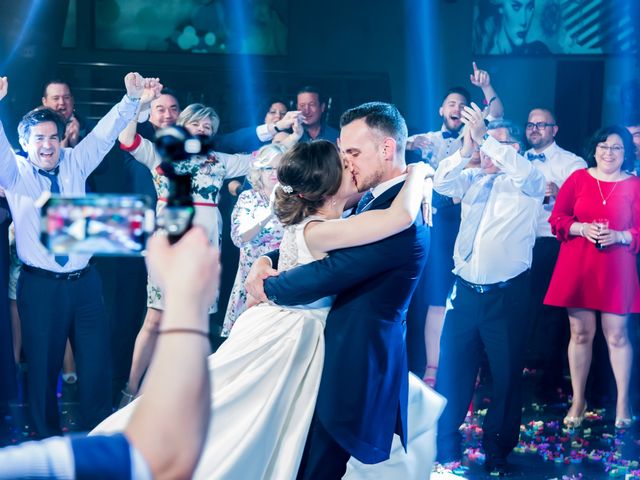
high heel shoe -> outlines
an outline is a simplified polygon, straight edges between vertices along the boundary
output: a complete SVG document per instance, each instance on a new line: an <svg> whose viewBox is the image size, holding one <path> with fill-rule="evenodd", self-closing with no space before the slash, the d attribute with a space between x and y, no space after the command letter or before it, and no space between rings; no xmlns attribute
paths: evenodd
<svg viewBox="0 0 640 480"><path fill-rule="evenodd" d="M635 419L633 415L633 413L630 414L632 415L628 418L622 418L616 417L615 420L614 425L615 429L626 429L630 428L633 423Z"/></svg>
<svg viewBox="0 0 640 480"><path fill-rule="evenodd" d="M572 428L573 429L578 428L582 425L587 409L586 403L580 415L576 416L568 416L570 415L565 416L563 420L563 424L568 428Z"/></svg>

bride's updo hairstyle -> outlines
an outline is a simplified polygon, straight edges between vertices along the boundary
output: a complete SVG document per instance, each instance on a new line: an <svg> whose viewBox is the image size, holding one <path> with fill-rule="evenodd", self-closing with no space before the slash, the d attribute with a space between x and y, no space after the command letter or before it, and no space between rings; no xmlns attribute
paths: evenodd
<svg viewBox="0 0 640 480"><path fill-rule="evenodd" d="M336 146L330 142L323 140L317 140L309 143L305 142L297 144L283 156L277 170L279 184L275 190L274 212L283 225L293 225L298 223L308 216L315 214L324 203L327 198L337 193L342 181L343 165Z"/></svg>

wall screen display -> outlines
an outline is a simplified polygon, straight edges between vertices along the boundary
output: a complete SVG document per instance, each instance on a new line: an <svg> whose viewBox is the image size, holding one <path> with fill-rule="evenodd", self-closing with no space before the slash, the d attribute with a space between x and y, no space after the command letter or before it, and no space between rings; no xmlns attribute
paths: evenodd
<svg viewBox="0 0 640 480"><path fill-rule="evenodd" d="M276 55L287 54L287 0L95 0L95 47L103 49L169 52L214 53Z"/></svg>
<svg viewBox="0 0 640 480"><path fill-rule="evenodd" d="M638 51L637 38L638 6L634 0L475 0L474 9L473 40L473 50L475 54L486 55L539 55L562 54L594 55L613 54L634 54Z"/></svg>

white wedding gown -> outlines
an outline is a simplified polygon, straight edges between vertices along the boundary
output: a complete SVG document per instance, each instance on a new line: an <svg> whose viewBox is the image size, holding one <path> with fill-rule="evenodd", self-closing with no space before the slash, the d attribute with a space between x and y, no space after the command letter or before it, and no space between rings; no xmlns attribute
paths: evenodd
<svg viewBox="0 0 640 480"><path fill-rule="evenodd" d="M327 297L308 305L290 308L263 304L249 309L238 318L228 338L209 359L212 410L208 436L194 479L275 479L295 479L314 408L324 360L324 324L333 299ZM344 478L398 479L427 478L435 453L435 424L444 405L444 401L415 377L410 380L408 453L404 452L396 436L390 460L376 465L365 465L351 458ZM311 217L297 225L286 228L280 249L279 269L283 270L314 261L304 241L304 228ZM92 433L110 433L123 431L137 402L135 401L104 420Z"/></svg>

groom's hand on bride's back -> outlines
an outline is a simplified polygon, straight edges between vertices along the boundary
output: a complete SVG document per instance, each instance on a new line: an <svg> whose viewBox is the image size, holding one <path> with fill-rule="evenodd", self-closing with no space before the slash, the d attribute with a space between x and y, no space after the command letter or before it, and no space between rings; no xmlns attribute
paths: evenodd
<svg viewBox="0 0 640 480"><path fill-rule="evenodd" d="M248 294L255 298L256 304L269 301L264 291L264 280L272 276L277 276L279 272L272 268L271 260L267 257L262 256L257 259L252 266L245 282L245 287Z"/></svg>

